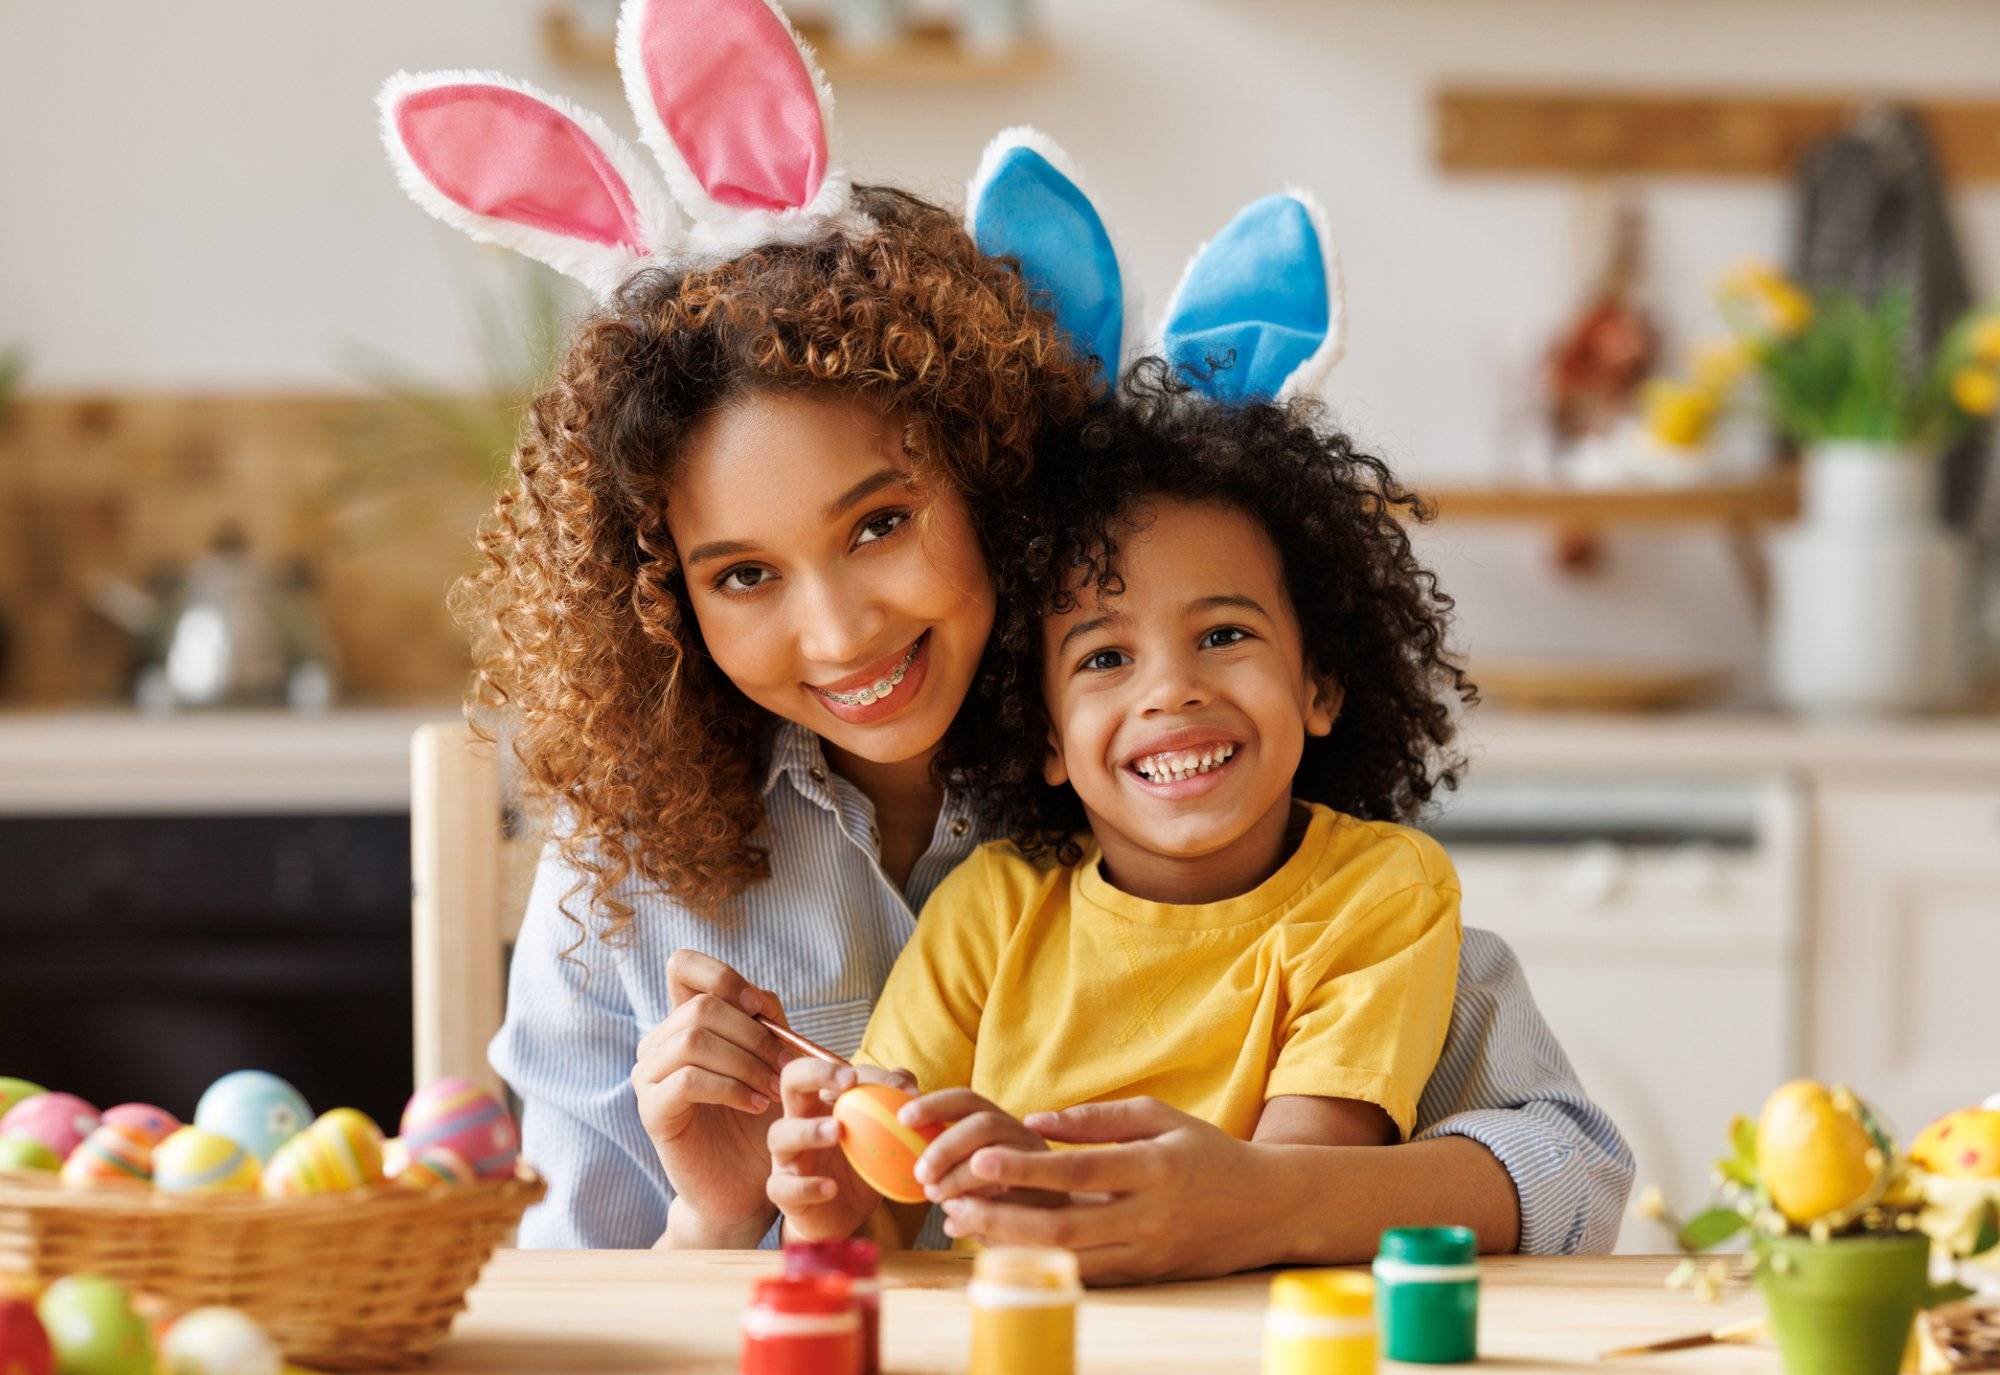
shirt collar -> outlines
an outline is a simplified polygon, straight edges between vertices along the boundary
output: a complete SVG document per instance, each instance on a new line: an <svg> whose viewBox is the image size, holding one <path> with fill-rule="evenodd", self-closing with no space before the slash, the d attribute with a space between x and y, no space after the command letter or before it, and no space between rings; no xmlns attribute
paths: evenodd
<svg viewBox="0 0 2000 1375"><path fill-rule="evenodd" d="M761 791L767 798L782 775L790 774L794 788L810 797L823 794L826 774L821 743L816 734L794 722L777 719L767 738L768 761Z"/></svg>

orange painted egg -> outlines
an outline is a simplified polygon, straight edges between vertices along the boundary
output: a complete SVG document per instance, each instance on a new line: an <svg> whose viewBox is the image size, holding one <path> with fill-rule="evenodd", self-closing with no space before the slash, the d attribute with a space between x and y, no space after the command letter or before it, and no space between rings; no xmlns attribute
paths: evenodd
<svg viewBox="0 0 2000 1375"><path fill-rule="evenodd" d="M132 1187L149 1187L152 1181L154 1144L142 1131L131 1126L108 1122L99 1126L70 1154L61 1171L64 1184L76 1187L119 1186Z"/></svg>
<svg viewBox="0 0 2000 1375"><path fill-rule="evenodd" d="M913 1098L890 1086L877 1084L859 1084L843 1092L834 1104L833 1115L841 1126L840 1146L855 1171L884 1198L910 1204L924 1201L923 1186L914 1178L914 1166L930 1142L943 1132L944 1123L915 1128L900 1123L896 1113Z"/></svg>
<svg viewBox="0 0 2000 1375"><path fill-rule="evenodd" d="M472 1166L448 1147L430 1146L422 1149L395 1174L394 1180L401 1187L417 1190L465 1185L474 1182L477 1176Z"/></svg>

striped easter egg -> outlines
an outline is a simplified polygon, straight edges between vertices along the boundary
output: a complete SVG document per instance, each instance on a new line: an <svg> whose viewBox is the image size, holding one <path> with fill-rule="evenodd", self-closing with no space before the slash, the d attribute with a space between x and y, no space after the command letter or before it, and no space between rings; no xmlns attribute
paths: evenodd
<svg viewBox="0 0 2000 1375"><path fill-rule="evenodd" d="M148 1187L152 1179L153 1142L136 1129L115 1123L104 1123L92 1132L70 1155L64 1163L61 1175L64 1184L76 1187L117 1186L130 1187Z"/></svg>
<svg viewBox="0 0 2000 1375"><path fill-rule="evenodd" d="M316 1119L305 1131L279 1148L264 1174L263 1189L268 1196L287 1197L340 1191L368 1186L383 1180L383 1138L378 1126L364 1114L352 1108L336 1108Z"/></svg>
<svg viewBox="0 0 2000 1375"><path fill-rule="evenodd" d="M143 1137L150 1146L155 1146L182 1125L173 1115L154 1105L139 1103L126 1103L107 1109L102 1115L102 1124L126 1127Z"/></svg>
<svg viewBox="0 0 2000 1375"><path fill-rule="evenodd" d="M257 1159L234 1141L199 1127L183 1127L163 1140L153 1153L154 1185L164 1191L206 1193L255 1191L259 1187L260 1168Z"/></svg>
<svg viewBox="0 0 2000 1375"><path fill-rule="evenodd" d="M519 1133L512 1116L492 1093L464 1078L444 1078L424 1086L409 1100L401 1119L400 1138L413 1161L426 1147L446 1147L469 1164L480 1179L501 1179L513 1176L519 1153Z"/></svg>
<svg viewBox="0 0 2000 1375"><path fill-rule="evenodd" d="M453 1187L473 1183L477 1177L470 1164L448 1147L430 1146L422 1149L395 1177L395 1182L401 1187L420 1190L441 1187Z"/></svg>
<svg viewBox="0 0 2000 1375"><path fill-rule="evenodd" d="M889 1085L864 1083L844 1091L834 1103L833 1116L841 1125L840 1147L857 1173L884 1198L903 1203L923 1202L925 1195L913 1172L916 1161L943 1129L944 1123L915 1127L903 1125L896 1113L913 1098Z"/></svg>
<svg viewBox="0 0 2000 1375"><path fill-rule="evenodd" d="M83 1099L69 1093L45 1092L21 1099L0 1118L0 1136L25 1136L39 1141L63 1160L100 1124L97 1110Z"/></svg>

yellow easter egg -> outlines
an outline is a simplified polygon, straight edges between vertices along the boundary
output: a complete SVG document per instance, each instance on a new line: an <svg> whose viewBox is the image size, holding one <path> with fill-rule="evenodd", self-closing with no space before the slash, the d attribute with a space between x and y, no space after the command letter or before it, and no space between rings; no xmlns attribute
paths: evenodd
<svg viewBox="0 0 2000 1375"><path fill-rule="evenodd" d="M1913 1163L1930 1173L1955 1178L2000 1178L2000 1111L1985 1109L1969 1109L1946 1115L1926 1128L1911 1147L1910 1156Z"/></svg>
<svg viewBox="0 0 2000 1375"><path fill-rule="evenodd" d="M325 1113L297 1136L283 1144L273 1156L264 1176L264 1192L271 1197L288 1197L347 1190L372 1185L383 1180L383 1137L378 1127L364 1114L350 1108L338 1108Z"/></svg>
<svg viewBox="0 0 2000 1375"><path fill-rule="evenodd" d="M1844 1090L1832 1090L1812 1080L1796 1080L1779 1087L1768 1097L1758 1122L1756 1154L1759 1176L1777 1208L1794 1224L1803 1227L1864 1204L1880 1187L1889 1164L1887 1152L1865 1124L1861 1105Z"/></svg>
<svg viewBox="0 0 2000 1375"><path fill-rule="evenodd" d="M160 1190L203 1193L254 1191L259 1187L260 1171L256 1158L230 1139L198 1127L184 1127L167 1136L155 1150L153 1162L154 1182Z"/></svg>

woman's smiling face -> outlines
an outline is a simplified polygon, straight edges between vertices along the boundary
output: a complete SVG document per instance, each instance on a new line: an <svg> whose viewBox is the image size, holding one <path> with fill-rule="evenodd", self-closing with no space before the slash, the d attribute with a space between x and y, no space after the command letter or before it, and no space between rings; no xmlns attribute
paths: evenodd
<svg viewBox="0 0 2000 1375"><path fill-rule="evenodd" d="M994 618L994 592L966 503L957 492L916 485L894 421L855 399L830 395L754 393L711 414L695 434L669 500L668 523L707 651L726 675L754 704L815 731L833 747L878 764L923 757L939 743L969 689Z"/></svg>

